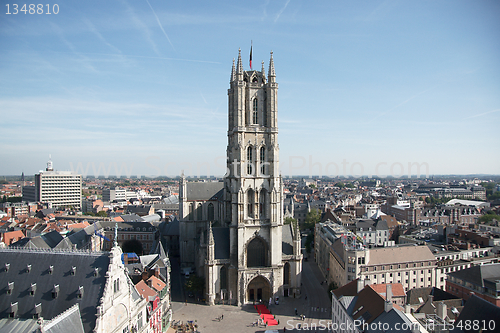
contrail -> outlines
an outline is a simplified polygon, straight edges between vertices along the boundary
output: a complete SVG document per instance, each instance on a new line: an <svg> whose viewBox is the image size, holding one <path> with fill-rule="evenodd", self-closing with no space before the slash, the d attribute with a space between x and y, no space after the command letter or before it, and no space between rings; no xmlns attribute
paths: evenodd
<svg viewBox="0 0 500 333"><path fill-rule="evenodd" d="M464 118L462 119L464 120L478 117L488 114L500 111L500 109L496 109L494 110L493 110L479 114L471 116Z"/></svg>
<svg viewBox="0 0 500 333"><path fill-rule="evenodd" d="M291 0L287 0L287 1L280 11L278 13L274 21L276 23L279 18L284 11L288 5L290 1Z"/></svg>
<svg viewBox="0 0 500 333"><path fill-rule="evenodd" d="M176 50L169 38L167 34L163 28L160 21L153 8L150 4L148 0L146 0L146 1L151 9L160 27L160 28L164 34L170 44L174 50L175 52Z"/></svg>

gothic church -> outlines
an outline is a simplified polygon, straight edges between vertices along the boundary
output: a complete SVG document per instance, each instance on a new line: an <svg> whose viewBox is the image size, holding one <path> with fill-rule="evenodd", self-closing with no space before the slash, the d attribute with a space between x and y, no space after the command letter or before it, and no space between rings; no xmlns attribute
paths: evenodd
<svg viewBox="0 0 500 333"><path fill-rule="evenodd" d="M244 71L240 51L236 65L233 59L228 98L228 123L227 174L222 182L187 182L183 176L180 181L180 240L181 264L185 267L193 267L199 276L204 276L206 283L205 290L207 303L211 305L221 301L239 305L260 300L267 301L272 298L283 296L298 297L300 293L302 262L299 231L292 225L283 223L283 185L279 170L279 158L277 104L277 85L272 51L266 78L263 61L261 71L254 70Z"/></svg>

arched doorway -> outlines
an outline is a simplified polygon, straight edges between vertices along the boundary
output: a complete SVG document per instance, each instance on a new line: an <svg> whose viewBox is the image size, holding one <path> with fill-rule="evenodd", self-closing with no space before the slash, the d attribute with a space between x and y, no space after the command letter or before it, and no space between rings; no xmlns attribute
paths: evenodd
<svg viewBox="0 0 500 333"><path fill-rule="evenodd" d="M247 289L247 301L251 302L266 301L266 302L272 297L271 288L270 284L268 280L262 276L258 276L253 279L249 282Z"/></svg>

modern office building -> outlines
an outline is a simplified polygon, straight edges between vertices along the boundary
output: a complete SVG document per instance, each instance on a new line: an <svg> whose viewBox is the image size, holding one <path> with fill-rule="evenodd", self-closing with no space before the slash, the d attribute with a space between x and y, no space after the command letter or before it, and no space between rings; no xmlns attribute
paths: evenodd
<svg viewBox="0 0 500 333"><path fill-rule="evenodd" d="M40 202L45 202L51 204L53 208L66 207L72 207L77 209L81 209L82 183L82 176L68 171L54 171L52 161L48 161L46 171L41 171L35 175L35 201Z"/></svg>

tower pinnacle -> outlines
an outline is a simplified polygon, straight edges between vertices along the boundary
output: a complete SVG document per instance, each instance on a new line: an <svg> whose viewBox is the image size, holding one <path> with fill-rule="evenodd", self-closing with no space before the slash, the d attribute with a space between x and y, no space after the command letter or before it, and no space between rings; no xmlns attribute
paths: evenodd
<svg viewBox="0 0 500 333"><path fill-rule="evenodd" d="M276 76L275 72L273 56L273 51L271 51L270 55L269 72L268 71L269 82L275 82L275 76Z"/></svg>
<svg viewBox="0 0 500 333"><path fill-rule="evenodd" d="M232 68L230 82L233 82L234 81L236 77L235 68L235 59L233 58Z"/></svg>
<svg viewBox="0 0 500 333"><path fill-rule="evenodd" d="M239 51L237 63L237 72L236 72L238 76L238 80L242 79L243 73L243 68L241 56L241 49L239 49Z"/></svg>

